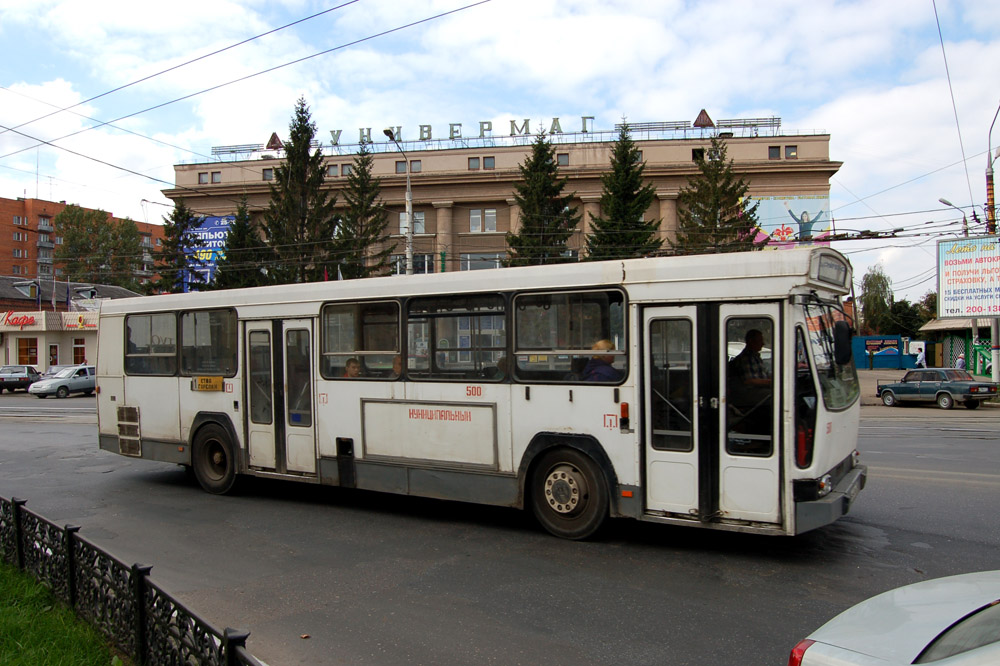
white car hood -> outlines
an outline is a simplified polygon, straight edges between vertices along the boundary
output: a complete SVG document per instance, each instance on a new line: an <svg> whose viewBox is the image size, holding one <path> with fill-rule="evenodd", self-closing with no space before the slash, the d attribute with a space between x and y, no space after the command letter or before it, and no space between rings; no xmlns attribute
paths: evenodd
<svg viewBox="0 0 1000 666"><path fill-rule="evenodd" d="M1000 571L990 571L935 579L898 588L873 597L843 612L812 633L808 638L895 663L910 664L936 636L967 614L1000 598Z"/></svg>

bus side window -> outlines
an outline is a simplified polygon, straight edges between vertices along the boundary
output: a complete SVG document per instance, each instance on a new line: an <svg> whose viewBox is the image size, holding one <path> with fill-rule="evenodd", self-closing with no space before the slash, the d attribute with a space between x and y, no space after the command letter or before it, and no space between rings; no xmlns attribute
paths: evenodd
<svg viewBox="0 0 1000 666"><path fill-rule="evenodd" d="M625 379L628 365L624 318L625 295L618 290L521 294L514 299L515 335L515 376L520 381L564 383L601 383L616 384Z"/></svg>
<svg viewBox="0 0 1000 666"><path fill-rule="evenodd" d="M478 294L463 296L445 296L413 299L409 304L407 324L408 353L410 362L407 371L409 377L417 379L471 380L485 382L499 382L506 378L506 370L500 370L506 356L506 319L504 297L499 294Z"/></svg>
<svg viewBox="0 0 1000 666"><path fill-rule="evenodd" d="M400 378L397 366L401 367L399 305L393 301L380 302L340 304L329 304L323 307L321 317L321 350L320 373L326 379L344 378L348 379L393 380ZM356 362L358 371L353 370ZM349 363L353 368L348 371Z"/></svg>

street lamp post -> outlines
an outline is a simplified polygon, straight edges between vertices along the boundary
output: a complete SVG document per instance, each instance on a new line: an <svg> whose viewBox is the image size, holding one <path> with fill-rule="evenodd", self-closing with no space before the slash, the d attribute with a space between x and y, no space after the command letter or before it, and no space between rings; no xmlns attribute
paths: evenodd
<svg viewBox="0 0 1000 666"><path fill-rule="evenodd" d="M967 217L964 211L960 208L956 206L946 199L940 197L939 202L945 205L955 209L962 213L963 217L963 236L968 238L969 233Z"/></svg>
<svg viewBox="0 0 1000 666"><path fill-rule="evenodd" d="M410 176L409 160L391 129L386 128L384 133L396 146L404 158L404 162L406 177L405 212L406 218L405 249L406 275L413 275L413 223L412 196Z"/></svg>
<svg viewBox="0 0 1000 666"><path fill-rule="evenodd" d="M997 230L994 192L993 163L996 158L992 154L992 143L991 139L992 131L1000 111L999 105L988 134L987 165L986 171L987 217L987 233L991 234L995 234ZM997 150L997 156L1000 156L1000 150Z"/></svg>

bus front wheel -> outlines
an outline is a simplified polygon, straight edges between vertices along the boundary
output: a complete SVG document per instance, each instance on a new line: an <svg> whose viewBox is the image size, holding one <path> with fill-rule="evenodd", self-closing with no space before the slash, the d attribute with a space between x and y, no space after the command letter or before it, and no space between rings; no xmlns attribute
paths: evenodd
<svg viewBox="0 0 1000 666"><path fill-rule="evenodd" d="M576 540L588 538L600 528L608 514L609 498L604 476L591 458L575 449L564 448L546 452L534 467L531 483L531 503L534 514L541 525L552 534L564 538Z"/></svg>
<svg viewBox="0 0 1000 666"><path fill-rule="evenodd" d="M233 488L236 480L236 461L233 451L233 445L226 430L217 424L207 424L199 430L193 442L192 461L195 476L204 490L214 494L225 494Z"/></svg>

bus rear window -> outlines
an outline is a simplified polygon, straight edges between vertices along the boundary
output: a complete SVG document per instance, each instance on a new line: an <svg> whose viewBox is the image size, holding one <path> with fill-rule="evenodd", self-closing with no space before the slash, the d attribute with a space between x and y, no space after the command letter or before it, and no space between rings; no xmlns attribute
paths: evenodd
<svg viewBox="0 0 1000 666"><path fill-rule="evenodd" d="M127 317L125 322L126 332L125 370L128 375L175 375L177 368L176 343L177 328L175 315L170 313L147 315L132 315Z"/></svg>
<svg viewBox="0 0 1000 666"><path fill-rule="evenodd" d="M237 363L237 318L233 310L211 310L207 311L186 312L181 315L181 372L185 375L214 375L230 377L236 375Z"/></svg>

